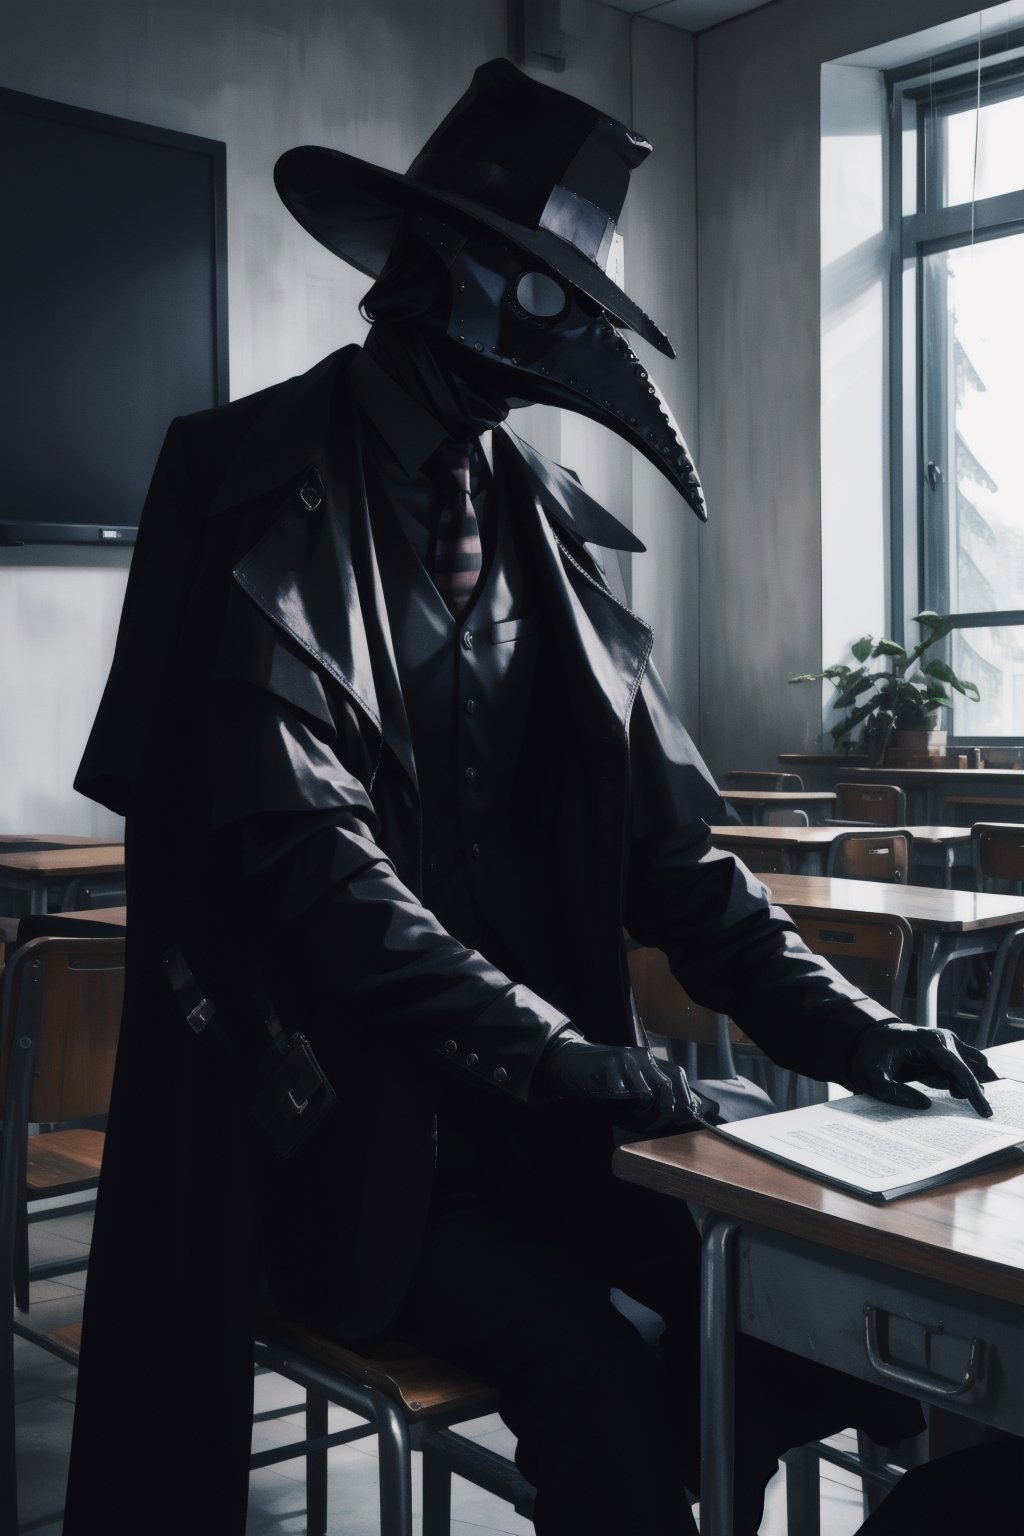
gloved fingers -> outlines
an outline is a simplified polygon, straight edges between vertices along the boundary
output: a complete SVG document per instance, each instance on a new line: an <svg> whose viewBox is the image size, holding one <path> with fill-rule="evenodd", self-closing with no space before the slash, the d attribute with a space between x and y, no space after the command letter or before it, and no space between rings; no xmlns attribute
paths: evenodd
<svg viewBox="0 0 1024 1536"><path fill-rule="evenodd" d="M673 1094L672 1110L675 1115L690 1118L699 1108L699 1102L690 1085L686 1074L680 1066L673 1064L665 1064L661 1069L670 1081Z"/></svg>
<svg viewBox="0 0 1024 1536"><path fill-rule="evenodd" d="M674 1091L673 1084L650 1053L637 1051L629 1056L630 1070L634 1073L633 1112L631 1116L633 1123L644 1128L652 1128L670 1116L674 1103Z"/></svg>
<svg viewBox="0 0 1024 1536"><path fill-rule="evenodd" d="M953 1032L943 1031L949 1034L958 1053L967 1064L979 1082L998 1081L998 1075L990 1065L983 1051L961 1040Z"/></svg>
<svg viewBox="0 0 1024 1536"><path fill-rule="evenodd" d="M917 1047L923 1054L922 1070L917 1075L923 1079L927 1072L929 1080L939 1079L939 1085L959 1097L966 1098L978 1114L990 1118L993 1112L977 1078L958 1048L961 1044L948 1029L924 1029L918 1033ZM972 1050L965 1046L963 1050Z"/></svg>
<svg viewBox="0 0 1024 1536"><path fill-rule="evenodd" d="M871 1077L868 1089L872 1096L882 1101L900 1107L920 1110L929 1109L931 1100L925 1094L905 1083L897 1081L882 1073L874 1073Z"/></svg>

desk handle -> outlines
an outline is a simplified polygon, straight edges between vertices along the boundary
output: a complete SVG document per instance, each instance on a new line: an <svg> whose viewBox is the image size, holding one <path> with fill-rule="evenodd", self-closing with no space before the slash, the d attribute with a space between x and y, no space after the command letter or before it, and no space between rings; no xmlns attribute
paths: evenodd
<svg viewBox="0 0 1024 1536"><path fill-rule="evenodd" d="M975 1338L970 1341L969 1355L964 1375L960 1381L951 1383L945 1378L934 1375L926 1371L918 1371L885 1359L881 1353L878 1324L879 1309L869 1302L865 1307L865 1343L870 1364L879 1374L907 1390L926 1393L934 1396L950 1398L966 1394L975 1384L982 1351L982 1341Z"/></svg>

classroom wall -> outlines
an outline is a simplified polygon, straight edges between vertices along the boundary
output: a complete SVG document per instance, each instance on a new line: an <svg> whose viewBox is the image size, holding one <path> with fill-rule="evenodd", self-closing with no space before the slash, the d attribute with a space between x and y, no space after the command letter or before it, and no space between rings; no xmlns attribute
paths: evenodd
<svg viewBox="0 0 1024 1536"><path fill-rule="evenodd" d="M403 170L482 60L509 52L506 0L91 0L0 0L0 86L225 141L227 148L230 368L235 398L308 367L327 352L365 334L356 306L368 283L308 237L280 205L270 176L280 151L303 141L333 145L390 168ZM0 828L117 835L119 820L73 793L71 783L109 663L127 570L128 551L48 551L46 555L0 552ZM656 153L636 177L626 213L626 287L678 342L680 359L655 373L687 435L695 436L696 358L692 86L693 40L687 34L590 3L584 37L572 40L565 73L536 72L538 78L590 100L654 139ZM632 452L609 433L579 418L533 410L516 421L517 430L579 471L590 488L652 545L645 573L635 577L633 598L656 624L656 656L681 712L696 716L696 649L683 643L695 625L695 567L690 568L691 517L653 471L635 470ZM631 236L644 230L644 252Z"/></svg>
<svg viewBox="0 0 1024 1536"><path fill-rule="evenodd" d="M822 63L971 14L976 8L957 0L778 0L696 37L698 303L701 464L711 519L699 542L700 744L713 770L772 766L779 751L818 751L822 702L815 687L788 685L788 677L839 658L823 652L821 498L820 241L820 84ZM834 413L828 418L829 454L844 453L846 476L862 485L867 512L862 528L847 528L851 542L862 535L877 541L878 582L885 557L881 498L885 490L879 443L881 399L868 452L858 428L870 407L861 395L844 444ZM849 590L861 574L845 558L841 532L830 528L827 579ZM883 601L876 584L865 596L866 617L849 639L877 624ZM880 314L865 315L856 341L879 353ZM844 471L829 458L831 484ZM833 623L827 637L830 646L839 638Z"/></svg>

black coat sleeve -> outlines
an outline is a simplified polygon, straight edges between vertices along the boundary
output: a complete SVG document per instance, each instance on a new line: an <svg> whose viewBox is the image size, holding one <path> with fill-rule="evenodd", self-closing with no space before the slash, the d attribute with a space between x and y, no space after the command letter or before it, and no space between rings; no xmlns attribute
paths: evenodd
<svg viewBox="0 0 1024 1536"><path fill-rule="evenodd" d="M851 1046L865 1027L894 1016L845 980L825 959L810 952L785 911L771 904L768 890L734 855L713 846L707 824L722 817L722 802L712 779L673 713L655 672L650 668L634 708L631 731L632 791L632 837L627 878L625 925L635 942L664 950L674 974L696 1002L728 1015L776 1062L822 1080L845 1081Z"/></svg>
<svg viewBox="0 0 1024 1536"><path fill-rule="evenodd" d="M314 664L241 593L232 593L207 711L206 794L220 866L231 872L234 900L281 934L306 987L348 1029L372 1032L442 1058L451 1067L518 1099L527 1097L533 1068L553 1034L567 1023L565 1016L528 988L514 983L479 953L455 939L400 877L385 845L373 788L376 757L367 745L365 723L337 689L328 700L324 681Z"/></svg>

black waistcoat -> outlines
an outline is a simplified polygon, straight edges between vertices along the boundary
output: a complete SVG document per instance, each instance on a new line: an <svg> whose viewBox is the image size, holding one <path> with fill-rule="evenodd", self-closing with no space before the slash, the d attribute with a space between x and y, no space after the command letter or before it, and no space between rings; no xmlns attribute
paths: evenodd
<svg viewBox="0 0 1024 1536"><path fill-rule="evenodd" d="M454 935L521 981L532 968L529 955L516 954L506 935L517 926L511 904L518 909L527 895L510 812L520 752L536 675L541 623L535 591L523 563L513 515L500 488L493 486L487 500L489 544L484 571L470 604L458 620L451 615L401 527L401 520L393 508L380 508L378 523L387 523L387 538L377 540L382 583L416 767L422 818L422 893L424 902Z"/></svg>

